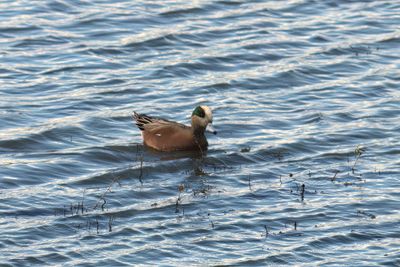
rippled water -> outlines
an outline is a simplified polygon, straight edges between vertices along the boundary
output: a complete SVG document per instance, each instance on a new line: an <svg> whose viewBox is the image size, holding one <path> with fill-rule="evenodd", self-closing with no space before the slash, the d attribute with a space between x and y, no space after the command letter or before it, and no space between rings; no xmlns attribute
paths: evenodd
<svg viewBox="0 0 400 267"><path fill-rule="evenodd" d="M0 264L21 265L66 265L89 266L148 264L173 265L243 265L400 266L400 177L400 3L396 1L95 1L19 1L0 2ZM136 111L188 123L193 107L205 103L214 109L214 122L219 134L209 137L209 151L204 157L188 153L158 153L143 147L140 133L131 120L131 111Z"/></svg>

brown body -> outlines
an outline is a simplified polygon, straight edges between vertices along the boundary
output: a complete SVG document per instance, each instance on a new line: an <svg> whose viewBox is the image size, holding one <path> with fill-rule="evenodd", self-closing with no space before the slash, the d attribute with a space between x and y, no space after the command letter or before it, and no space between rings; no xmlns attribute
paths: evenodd
<svg viewBox="0 0 400 267"><path fill-rule="evenodd" d="M143 140L145 145L160 151L196 150L202 151L207 149L208 143L204 134L208 122L204 122L204 119L192 115L192 126L190 127L179 123L157 118L153 118L143 114L134 113L134 119L137 125L142 132Z"/></svg>

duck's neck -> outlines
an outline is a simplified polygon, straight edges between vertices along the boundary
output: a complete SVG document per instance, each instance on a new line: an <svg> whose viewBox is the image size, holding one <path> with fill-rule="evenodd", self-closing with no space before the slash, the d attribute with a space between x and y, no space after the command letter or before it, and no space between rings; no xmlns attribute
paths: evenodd
<svg viewBox="0 0 400 267"><path fill-rule="evenodd" d="M193 133L196 138L199 138L204 137L205 129L204 127L196 127L198 128L193 128Z"/></svg>
<svg viewBox="0 0 400 267"><path fill-rule="evenodd" d="M195 143L199 150L202 151L207 148L208 144L207 140L205 136L205 127L201 127L199 126L197 127L192 127L193 131L193 132Z"/></svg>
<svg viewBox="0 0 400 267"><path fill-rule="evenodd" d="M206 130L206 125L202 125L204 124L196 117L192 117L192 128L194 136L198 138L204 136L205 128Z"/></svg>

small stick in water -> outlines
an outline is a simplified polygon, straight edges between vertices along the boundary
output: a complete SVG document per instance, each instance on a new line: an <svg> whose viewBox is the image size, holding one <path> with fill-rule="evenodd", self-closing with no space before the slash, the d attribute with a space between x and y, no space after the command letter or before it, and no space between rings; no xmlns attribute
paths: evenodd
<svg viewBox="0 0 400 267"><path fill-rule="evenodd" d="M301 201L305 200L304 199L305 189L305 184L302 184L301 187L300 195L301 197Z"/></svg>

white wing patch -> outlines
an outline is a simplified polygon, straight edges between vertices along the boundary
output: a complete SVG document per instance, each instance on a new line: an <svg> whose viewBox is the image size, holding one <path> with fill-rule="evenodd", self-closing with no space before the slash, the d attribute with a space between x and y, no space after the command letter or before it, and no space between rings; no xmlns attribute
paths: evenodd
<svg viewBox="0 0 400 267"><path fill-rule="evenodd" d="M159 137L163 136L159 133L154 134Z"/></svg>

